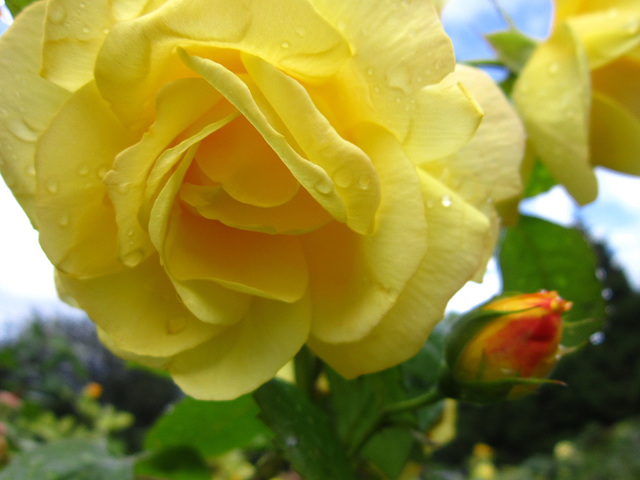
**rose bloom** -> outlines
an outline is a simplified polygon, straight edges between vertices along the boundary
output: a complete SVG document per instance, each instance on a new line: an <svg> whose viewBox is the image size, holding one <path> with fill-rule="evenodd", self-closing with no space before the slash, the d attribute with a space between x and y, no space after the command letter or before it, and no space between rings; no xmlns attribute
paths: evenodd
<svg viewBox="0 0 640 480"><path fill-rule="evenodd" d="M441 317L447 301L468 280L481 275L496 240L498 222L492 205L519 192L518 169L523 147L523 129L497 86L482 72L455 66L453 51L430 1L237 0L51 0L36 3L21 13L0 42L0 59L2 174L39 233L42 247L55 267L58 290L64 299L84 309L97 325L102 340L118 355L167 370L187 394L204 399L229 399L250 391L269 379L306 344L342 375L352 377L390 367L414 355Z"/></svg>
<svg viewBox="0 0 640 480"><path fill-rule="evenodd" d="M640 44L640 1L636 0L557 0L553 31L549 39L538 46L527 63L514 87L513 98L516 106L523 117L533 148L550 172L579 203L586 204L597 197L597 183L592 167L598 165L629 174L640 175Z"/></svg>
<svg viewBox="0 0 640 480"><path fill-rule="evenodd" d="M484 314L462 328L478 330L454 354L455 358L452 362L452 374L464 396L473 399L488 393L490 399L495 382L525 378L544 379L556 365L559 356L562 333L562 315L572 307L572 303L563 299L554 291L542 291L537 293L508 296L491 301L480 309ZM506 391L498 395L509 399L518 398L534 391L537 385L509 385ZM492 317L487 312L500 312Z"/></svg>

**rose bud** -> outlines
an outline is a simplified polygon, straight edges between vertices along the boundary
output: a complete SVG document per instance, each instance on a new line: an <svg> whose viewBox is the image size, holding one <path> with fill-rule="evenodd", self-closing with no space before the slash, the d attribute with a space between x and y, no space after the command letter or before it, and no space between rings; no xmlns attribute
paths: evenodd
<svg viewBox="0 0 640 480"><path fill-rule="evenodd" d="M551 372L559 357L560 342L562 334L562 314L571 308L572 303L562 299L556 292L541 291L537 293L498 297L462 317L452 330L446 347L445 354L448 368L441 379L441 387L447 396L480 403L519 398L533 392L541 383L560 383L544 378Z"/></svg>

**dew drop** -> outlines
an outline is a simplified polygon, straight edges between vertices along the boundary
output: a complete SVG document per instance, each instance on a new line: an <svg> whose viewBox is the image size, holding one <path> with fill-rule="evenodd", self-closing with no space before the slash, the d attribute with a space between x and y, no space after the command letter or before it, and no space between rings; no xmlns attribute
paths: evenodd
<svg viewBox="0 0 640 480"><path fill-rule="evenodd" d="M294 30L296 34L297 35L300 37L304 37L305 36L307 32L306 31L303 27L298 27Z"/></svg>
<svg viewBox="0 0 640 480"><path fill-rule="evenodd" d="M361 189L365 190L368 189L371 185L372 181L371 176L367 174L363 174L359 176L358 181L358 185Z"/></svg>
<svg viewBox="0 0 640 480"><path fill-rule="evenodd" d="M31 142L35 141L38 137L38 132L29 126L23 121L17 118L14 118L9 121L7 126L9 130L15 137L19 139L27 142Z"/></svg>
<svg viewBox="0 0 640 480"><path fill-rule="evenodd" d="M167 321L166 325L166 329L167 333L172 335L177 334L183 331L187 326L188 322L188 318L183 316L177 316L179 317L174 317Z"/></svg>
<svg viewBox="0 0 640 480"><path fill-rule="evenodd" d="M369 76L373 76L374 72L374 69L372 68L368 68L366 71L367 75Z"/></svg>
<svg viewBox="0 0 640 480"><path fill-rule="evenodd" d="M106 174L108 170L108 167L104 165L100 165L96 171L96 174L99 179L102 180Z"/></svg>
<svg viewBox="0 0 640 480"><path fill-rule="evenodd" d="M319 193L324 195L328 195L333 190L333 186L331 182L325 179L323 179L319 181L314 185L314 189Z"/></svg>
<svg viewBox="0 0 640 480"><path fill-rule="evenodd" d="M81 176L86 176L89 172L89 168L87 165L83 165L78 168L77 173Z"/></svg>
<svg viewBox="0 0 640 480"><path fill-rule="evenodd" d="M121 256L120 260L121 260L123 264L129 267L134 267L138 265L144 258L144 253L142 249L135 249Z"/></svg>
<svg viewBox="0 0 640 480"><path fill-rule="evenodd" d="M59 184L57 180L53 178L46 180L46 188L48 192L52 194L56 194L57 193L59 188Z"/></svg>
<svg viewBox="0 0 640 480"><path fill-rule="evenodd" d="M293 447L297 446L298 442L298 438L294 436L287 436L285 440L285 445L288 447Z"/></svg>
<svg viewBox="0 0 640 480"><path fill-rule="evenodd" d="M607 301L612 299L613 297L613 290L609 288L605 288L607 289L602 290L601 294L603 299L607 300Z"/></svg>
<svg viewBox="0 0 640 480"><path fill-rule="evenodd" d="M288 49L290 47L290 43L288 41L284 41L281 43L281 47L284 49Z"/></svg>
<svg viewBox="0 0 640 480"><path fill-rule="evenodd" d="M69 224L69 215L65 213L66 214L63 214L59 217L58 222L59 226L63 227L67 227Z"/></svg>
<svg viewBox="0 0 640 480"><path fill-rule="evenodd" d="M84 9L86 6L85 2L80 2L79 5L78 5L80 9Z"/></svg>
<svg viewBox="0 0 640 480"><path fill-rule="evenodd" d="M58 6L49 8L48 15L48 19L51 23L56 24L60 24L65 20L66 16L66 11L62 7Z"/></svg>
<svg viewBox="0 0 640 480"><path fill-rule="evenodd" d="M589 339L590 343L595 346L600 345L605 341L606 337L604 332L600 331L598 331L590 336Z"/></svg>
<svg viewBox="0 0 640 480"><path fill-rule="evenodd" d="M411 77L409 71L406 69L400 67L389 70L386 75L387 81L390 87L393 88L400 89L404 91L408 91L410 87L411 81Z"/></svg>
<svg viewBox="0 0 640 480"><path fill-rule="evenodd" d="M442 206L446 207L450 207L452 203L452 202L451 198L447 195L445 195L441 198L441 202Z"/></svg>
<svg viewBox="0 0 640 480"><path fill-rule="evenodd" d="M346 188L352 185L354 180L353 174L351 170L347 168L342 168L337 170L334 176L334 181L339 187Z"/></svg>
<svg viewBox="0 0 640 480"><path fill-rule="evenodd" d="M26 168L25 172L28 176L35 177L36 173L35 165L30 165Z"/></svg>
<svg viewBox="0 0 640 480"><path fill-rule="evenodd" d="M91 31L89 27L87 26L86 26L82 28L82 32L85 34L89 34Z"/></svg>
<svg viewBox="0 0 640 480"><path fill-rule="evenodd" d="M548 70L549 74L554 75L558 73L560 69L560 65L558 62L554 62L549 66Z"/></svg>

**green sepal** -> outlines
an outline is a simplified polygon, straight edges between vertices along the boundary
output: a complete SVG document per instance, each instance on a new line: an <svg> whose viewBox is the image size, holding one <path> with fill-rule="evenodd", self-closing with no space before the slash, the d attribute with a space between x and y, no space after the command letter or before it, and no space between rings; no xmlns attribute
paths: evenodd
<svg viewBox="0 0 640 480"><path fill-rule="evenodd" d="M513 28L508 30L489 34L484 36L496 52L500 61L510 69L513 73L520 73L526 64L533 51L537 47L537 42L516 29Z"/></svg>

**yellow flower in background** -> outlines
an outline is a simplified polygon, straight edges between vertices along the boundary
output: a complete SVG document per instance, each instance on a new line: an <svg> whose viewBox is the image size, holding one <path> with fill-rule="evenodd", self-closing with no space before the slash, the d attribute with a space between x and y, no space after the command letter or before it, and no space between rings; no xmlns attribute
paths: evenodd
<svg viewBox="0 0 640 480"><path fill-rule="evenodd" d="M305 343L346 378L391 367L415 354L441 316L448 300L468 280L481 273L494 246L498 223L492 203L516 195L524 135L516 116L495 84L480 71L455 67L453 51L431 2L368 2L336 0L92 0L50 0L27 7L0 41L0 88L7 93L0 101L2 174L39 233L41 246L55 267L60 296L84 309L97 324L102 340L119 355L167 370L186 393L201 399L229 399L250 391L274 376Z"/></svg>
<svg viewBox="0 0 640 480"><path fill-rule="evenodd" d="M599 165L625 173L640 175L640 48L640 0L612 0L607 2L591 0L557 0L553 31L550 38L537 47L522 72L513 90L513 98L517 108L522 115L533 148L551 173L580 204L587 204L597 197L597 183L592 167Z"/></svg>

